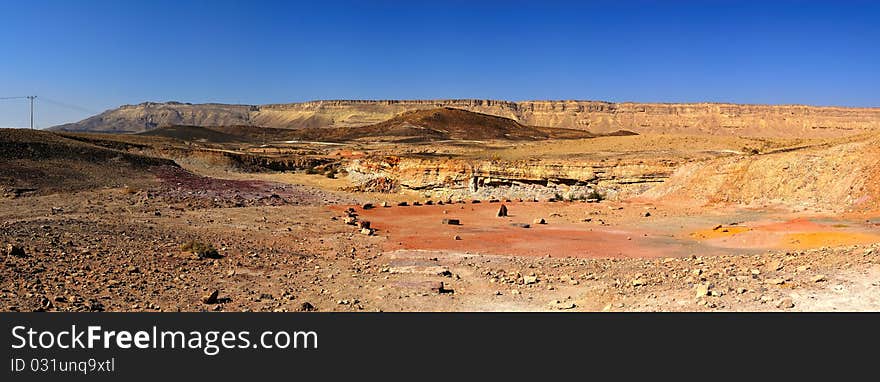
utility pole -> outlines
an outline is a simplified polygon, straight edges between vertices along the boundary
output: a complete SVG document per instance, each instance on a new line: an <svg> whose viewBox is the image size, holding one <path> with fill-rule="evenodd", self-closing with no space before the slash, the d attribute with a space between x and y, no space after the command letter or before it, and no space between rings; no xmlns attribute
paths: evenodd
<svg viewBox="0 0 880 382"><path fill-rule="evenodd" d="M30 126L31 130L34 130L34 102L37 97L38 96L26 96L27 100L28 98L30 102Z"/></svg>

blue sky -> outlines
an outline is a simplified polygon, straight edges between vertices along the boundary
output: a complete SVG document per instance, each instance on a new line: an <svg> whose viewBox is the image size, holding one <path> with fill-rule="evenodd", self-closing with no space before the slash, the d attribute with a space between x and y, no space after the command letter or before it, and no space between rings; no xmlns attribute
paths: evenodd
<svg viewBox="0 0 880 382"><path fill-rule="evenodd" d="M579 99L650 102L717 102L867 106L880 106L880 2L728 1L603 1L599 2L525 1L478 2L474 1L314 1L83 1L0 0L0 97L38 94L37 125L43 127L78 120L111 107L146 101L220 102L257 104L329 99L483 98L517 100L542 99ZM0 100L0 126L26 126L29 119L25 100Z"/></svg>

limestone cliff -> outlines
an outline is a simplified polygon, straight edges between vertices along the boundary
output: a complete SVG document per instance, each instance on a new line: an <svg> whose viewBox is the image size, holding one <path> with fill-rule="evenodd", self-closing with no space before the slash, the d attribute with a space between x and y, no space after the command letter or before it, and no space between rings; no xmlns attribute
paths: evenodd
<svg viewBox="0 0 880 382"><path fill-rule="evenodd" d="M706 103L680 104L632 103L615 103L596 101L527 101L465 100L389 100L381 101L347 100L321 101L256 106L240 105L164 103L148 103L124 106L75 123L54 127L59 130L89 131L141 132L165 125L180 124L203 126L249 125L281 128L340 127L361 126L382 122L406 111L450 107L510 118L524 125L569 128L605 133L623 129L643 133L671 133L782 137L801 136L826 137L848 135L880 129L880 108L821 107L797 105L749 105Z"/></svg>
<svg viewBox="0 0 880 382"><path fill-rule="evenodd" d="M353 183L364 185L363 191L396 191L391 189L375 190L368 186L394 184L403 189L425 191L437 196L458 198L488 198L497 197L545 199L557 195L567 199L584 198L594 191L614 199L635 195L666 179L679 163L675 161L663 160L647 162L639 160L609 164L598 161L566 161L552 160L500 161L402 157L398 156L374 156L352 161L344 167Z"/></svg>

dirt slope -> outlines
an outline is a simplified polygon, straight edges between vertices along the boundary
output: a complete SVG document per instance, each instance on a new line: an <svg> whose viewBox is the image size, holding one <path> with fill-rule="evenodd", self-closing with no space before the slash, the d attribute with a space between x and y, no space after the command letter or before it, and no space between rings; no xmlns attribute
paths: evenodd
<svg viewBox="0 0 880 382"><path fill-rule="evenodd" d="M151 181L155 177L148 171L153 166L177 166L173 161L132 154L68 138L49 132L15 129L0 129L0 178L0 187L4 194L38 193L42 194L62 191L131 185Z"/></svg>
<svg viewBox="0 0 880 382"><path fill-rule="evenodd" d="M643 198L711 203L725 202L749 205L782 204L798 208L812 208L834 211L863 211L874 210L880 207L880 189L877 182L880 176L880 136L869 135L826 144L759 155L736 156L687 164L678 169L666 182L655 187L644 194Z"/></svg>

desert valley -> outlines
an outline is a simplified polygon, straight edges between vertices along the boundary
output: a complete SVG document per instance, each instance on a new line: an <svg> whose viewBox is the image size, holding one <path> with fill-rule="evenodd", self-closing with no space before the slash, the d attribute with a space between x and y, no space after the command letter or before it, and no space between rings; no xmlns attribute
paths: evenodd
<svg viewBox="0 0 880 382"><path fill-rule="evenodd" d="M265 105L188 104L175 102L128 105L46 131L0 128L0 243L4 263L0 275L0 309L8 311L858 311L880 308L880 109L789 105L655 104L566 101L419 100L415 101L326 101Z"/></svg>

